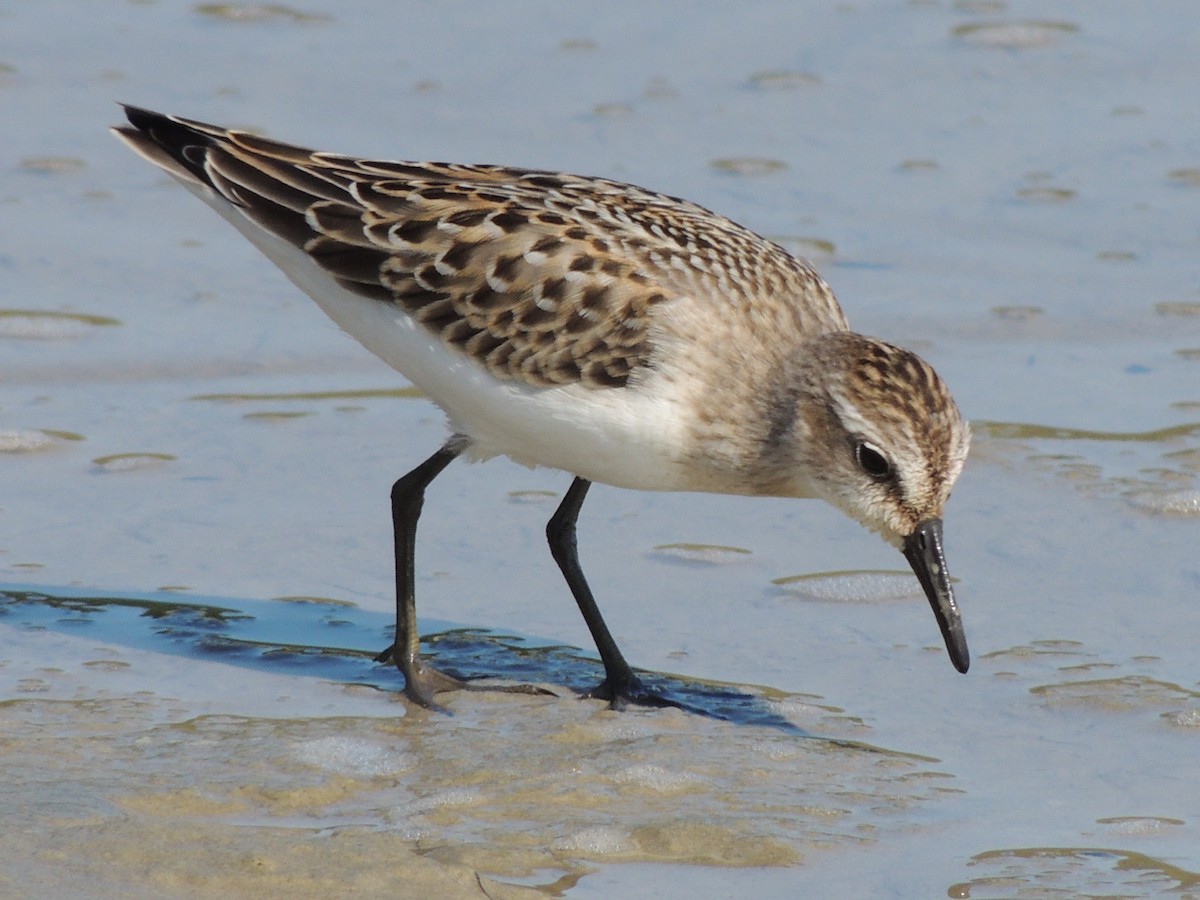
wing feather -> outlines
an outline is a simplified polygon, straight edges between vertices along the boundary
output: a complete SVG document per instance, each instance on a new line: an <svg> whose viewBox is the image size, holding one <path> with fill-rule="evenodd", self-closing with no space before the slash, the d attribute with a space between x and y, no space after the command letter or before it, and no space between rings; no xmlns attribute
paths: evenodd
<svg viewBox="0 0 1200 900"><path fill-rule="evenodd" d="M764 239L692 203L612 181L496 166L380 161L312 151L253 135L130 107L130 126L117 130L139 152L179 178L209 185L258 225L302 249L342 287L364 296L399 306L423 326L500 378L541 386L576 383L598 388L624 386L638 371L654 365L653 310L677 297L729 305L733 313L751 317L767 293L818 297L796 305L796 315L823 320L799 324L818 330L846 327L834 298L810 267Z"/></svg>

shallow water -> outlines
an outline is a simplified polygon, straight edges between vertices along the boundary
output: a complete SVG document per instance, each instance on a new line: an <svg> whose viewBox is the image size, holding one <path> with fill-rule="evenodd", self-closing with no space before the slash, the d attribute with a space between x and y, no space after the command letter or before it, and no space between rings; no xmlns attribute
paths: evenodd
<svg viewBox="0 0 1200 900"><path fill-rule="evenodd" d="M0 892L17 896L327 896L332 890L436 896L1200 896L1200 668L1200 484L1200 146L1188 111L1200 89L1193 4L1059 3L943 3L731 6L504 4L322 6L164 3L0 5L0 273L0 793ZM594 490L579 522L582 559L625 654L698 710L612 712L575 696L599 676L587 633L544 547L542 528L568 478L499 462L451 468L429 493L418 558L423 632L446 667L546 684L558 697L460 692L444 717L409 708L391 671L369 660L386 642L391 577L387 487L442 440L441 414L338 330L216 216L107 137L120 99L346 152L559 168L622 178L702 202L812 258L836 289L854 327L916 348L940 369L975 428L971 459L947 511L946 538L974 659L966 678L953 672L928 609L898 554L819 504Z"/></svg>

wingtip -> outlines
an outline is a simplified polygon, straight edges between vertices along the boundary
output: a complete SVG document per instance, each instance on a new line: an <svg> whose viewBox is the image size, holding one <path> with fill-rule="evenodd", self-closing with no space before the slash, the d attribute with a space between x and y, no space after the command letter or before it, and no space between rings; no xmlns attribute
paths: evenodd
<svg viewBox="0 0 1200 900"><path fill-rule="evenodd" d="M202 166L189 156L188 147L196 143L203 143L203 134L167 115L133 104L118 102L125 114L128 124L121 124L110 127L111 133L144 158L153 163L184 182L202 184L207 181Z"/></svg>
<svg viewBox="0 0 1200 900"><path fill-rule="evenodd" d="M129 124L138 129L143 131L155 125L171 121L171 116L138 105L118 101L118 104L122 109Z"/></svg>

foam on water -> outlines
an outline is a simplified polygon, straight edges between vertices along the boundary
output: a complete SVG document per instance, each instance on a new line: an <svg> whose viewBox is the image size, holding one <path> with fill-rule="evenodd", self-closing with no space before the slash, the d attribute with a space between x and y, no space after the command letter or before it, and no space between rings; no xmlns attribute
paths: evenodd
<svg viewBox="0 0 1200 900"><path fill-rule="evenodd" d="M412 768L416 761L411 755L397 749L377 743L347 736L334 735L300 743L294 749L295 757L305 763L327 771L360 778L372 778L392 776Z"/></svg>
<svg viewBox="0 0 1200 900"><path fill-rule="evenodd" d="M0 434L0 453L23 453L34 452L49 449L58 443L54 437L40 430L2 430Z"/></svg>
<svg viewBox="0 0 1200 900"><path fill-rule="evenodd" d="M1155 514L1175 516L1200 516L1200 490L1181 490L1180 491L1146 492L1136 493L1129 498L1131 505L1141 510Z"/></svg>
<svg viewBox="0 0 1200 900"><path fill-rule="evenodd" d="M641 764L613 772L612 779L616 784L630 784L659 792L667 792L684 790L702 780L697 773L669 769L653 764Z"/></svg>
<svg viewBox="0 0 1200 900"><path fill-rule="evenodd" d="M574 852L593 857L615 855L627 852L633 847L632 842L628 833L618 829L602 826L597 826L580 830L555 841L553 845L554 849L563 852Z"/></svg>
<svg viewBox="0 0 1200 900"><path fill-rule="evenodd" d="M867 603L904 599L923 596L920 584L911 573L898 571L862 570L835 571L791 576L775 580L774 583L782 588L786 594L800 599L824 602L844 602Z"/></svg>
<svg viewBox="0 0 1200 900"><path fill-rule="evenodd" d="M952 31L953 35L968 44L981 47L1015 50L1049 47L1080 30L1074 23L1054 21L1025 20L1006 22L982 22L956 26Z"/></svg>
<svg viewBox="0 0 1200 900"><path fill-rule="evenodd" d="M1153 816L1121 816L1098 819L1097 823L1116 834L1129 835L1155 836L1166 830L1178 828L1186 823L1181 819Z"/></svg>

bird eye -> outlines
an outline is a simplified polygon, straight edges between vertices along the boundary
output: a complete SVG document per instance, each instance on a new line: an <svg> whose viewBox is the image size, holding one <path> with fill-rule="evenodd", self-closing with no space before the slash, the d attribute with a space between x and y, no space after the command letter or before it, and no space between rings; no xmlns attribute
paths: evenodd
<svg viewBox="0 0 1200 900"><path fill-rule="evenodd" d="M892 469L888 460L877 447L867 441L860 441L855 444L854 452L856 460L861 469L872 478L883 479L891 475Z"/></svg>

